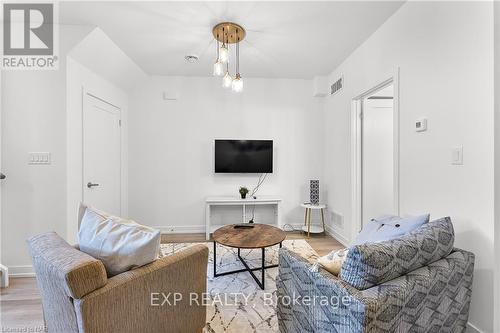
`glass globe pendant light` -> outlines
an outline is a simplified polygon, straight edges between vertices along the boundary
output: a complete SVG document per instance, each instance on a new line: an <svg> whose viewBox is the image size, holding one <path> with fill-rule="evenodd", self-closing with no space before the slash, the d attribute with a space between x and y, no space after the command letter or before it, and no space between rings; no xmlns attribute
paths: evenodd
<svg viewBox="0 0 500 333"><path fill-rule="evenodd" d="M217 40L217 57L216 61L213 66L213 76L222 76L223 74L223 63L220 61L219 56L219 43Z"/></svg>
<svg viewBox="0 0 500 333"><path fill-rule="evenodd" d="M218 60L214 63L213 70L213 75L216 76L222 76L223 74L223 63Z"/></svg>
<svg viewBox="0 0 500 333"><path fill-rule="evenodd" d="M235 78L232 82L232 91L238 93L242 91L243 89L243 81L241 78L240 73L236 74Z"/></svg>
<svg viewBox="0 0 500 333"><path fill-rule="evenodd" d="M238 93L242 91L243 89L243 81L239 72L239 38L238 41L236 45L236 74L234 79L232 82L232 91Z"/></svg>
<svg viewBox="0 0 500 333"><path fill-rule="evenodd" d="M229 58L229 51L227 45L224 43L223 43L219 50L219 60L223 63L224 63L228 62Z"/></svg>

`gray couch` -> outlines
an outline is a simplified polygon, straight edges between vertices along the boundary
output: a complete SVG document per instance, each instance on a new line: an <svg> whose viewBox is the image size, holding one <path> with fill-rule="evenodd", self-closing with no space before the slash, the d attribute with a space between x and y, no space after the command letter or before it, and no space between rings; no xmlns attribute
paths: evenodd
<svg viewBox="0 0 500 333"><path fill-rule="evenodd" d="M277 280L278 298L277 309L280 332L292 333L299 332L343 332L347 333L366 332L459 332L465 331L469 311L474 265L474 254L453 247L454 235L452 223L448 217L428 223L417 230L400 238L394 240L351 247L338 278L322 269L318 271L311 270L311 264L296 254L285 249L280 250L279 261L279 274Z"/></svg>

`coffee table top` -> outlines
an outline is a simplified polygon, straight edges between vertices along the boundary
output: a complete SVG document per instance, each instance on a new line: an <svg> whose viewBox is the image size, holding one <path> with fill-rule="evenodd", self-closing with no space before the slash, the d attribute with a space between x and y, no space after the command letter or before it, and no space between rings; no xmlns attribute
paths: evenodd
<svg viewBox="0 0 500 333"><path fill-rule="evenodd" d="M272 246L281 243L286 237L286 233L282 230L276 227L269 225L255 223L253 228L234 228L235 224L225 226L218 229L213 233L213 237L214 241L222 245L231 247L252 249L255 248L262 248Z"/></svg>

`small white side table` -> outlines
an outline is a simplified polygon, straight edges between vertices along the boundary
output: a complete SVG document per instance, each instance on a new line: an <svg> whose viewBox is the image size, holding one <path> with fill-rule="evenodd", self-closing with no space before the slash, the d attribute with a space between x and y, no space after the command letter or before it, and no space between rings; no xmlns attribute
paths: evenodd
<svg viewBox="0 0 500 333"><path fill-rule="evenodd" d="M301 204L301 207L305 208L305 212L304 225L301 229L308 234L308 237L310 237L310 233L326 233L325 225L324 220L324 210L327 206L324 204L320 204L316 205L304 203L305 204ZM311 217L313 209L314 210L320 210L321 213L322 227L312 225L311 221Z"/></svg>

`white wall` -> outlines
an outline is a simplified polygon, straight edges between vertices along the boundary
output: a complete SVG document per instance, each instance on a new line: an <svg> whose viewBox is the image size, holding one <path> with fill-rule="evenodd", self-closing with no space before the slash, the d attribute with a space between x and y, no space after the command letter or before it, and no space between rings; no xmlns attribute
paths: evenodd
<svg viewBox="0 0 500 333"><path fill-rule="evenodd" d="M207 196L238 195L238 188L241 184L252 188L257 182L258 175L215 175L213 167L213 139L221 138L274 139L274 173L270 174L258 195L277 195L283 198L283 223L303 224L303 212L298 205L308 199L308 180L320 178L323 162L322 151L321 101L312 97L312 82L308 80L264 79L246 79L243 94L235 94L221 88L219 78L153 77L139 85L131 99L129 117L129 209L130 217L150 226L161 227L175 226L174 231L187 232L204 232L204 200ZM179 96L178 101L166 101L162 99L162 91Z"/></svg>
<svg viewBox="0 0 500 333"><path fill-rule="evenodd" d="M10 267L10 273L14 275L31 272L31 261L28 255L25 240L32 235L53 230L64 236L66 216L66 200L65 181L66 173L65 78L65 56L70 49L89 32L90 28L81 26L60 26L59 71L2 71L2 169L8 178L1 185L2 197L1 263ZM51 152L52 165L28 165L28 152Z"/></svg>
<svg viewBox="0 0 500 333"><path fill-rule="evenodd" d="M493 28L492 3L450 2L409 2L404 5L330 75L330 83L343 73L345 81L344 91L327 99L325 106L325 178L330 208L346 217L344 227L332 226L347 238L352 240L350 194L350 128L349 119L351 99L389 78L396 68L400 68L400 211L402 215L429 212L433 218L451 215L456 231L456 246L476 253L476 263L470 321L475 326L485 332L493 332L493 261L494 227L493 204L493 43ZM451 146L464 145L464 166L451 166ZM428 132L419 133L414 132L414 121L421 116L429 117Z"/></svg>
<svg viewBox="0 0 500 333"><path fill-rule="evenodd" d="M500 175L499 171L500 161L500 2L496 1L494 4L494 40L495 48L494 52L495 66L494 92L495 100L495 179L495 221L499 221L500 221ZM500 226L497 222L495 226L495 254L494 256L496 260L495 280L495 313L500 313ZM496 315L495 318L495 332L500 332L500 316Z"/></svg>

